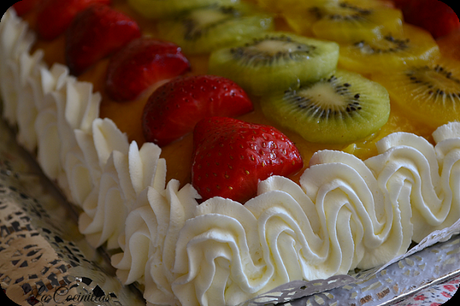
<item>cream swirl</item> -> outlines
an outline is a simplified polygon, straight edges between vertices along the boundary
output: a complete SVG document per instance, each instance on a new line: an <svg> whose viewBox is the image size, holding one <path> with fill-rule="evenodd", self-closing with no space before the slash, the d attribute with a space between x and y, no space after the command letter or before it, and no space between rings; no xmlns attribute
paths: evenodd
<svg viewBox="0 0 460 306"><path fill-rule="evenodd" d="M23 83L18 82L21 73L18 66L20 58L28 55L31 47L35 41L35 34L28 29L28 24L18 17L14 10L9 9L2 17L0 25L0 80L0 89L3 102L3 117L11 124L17 123L17 106L22 88L20 87Z"/></svg>
<svg viewBox="0 0 460 306"><path fill-rule="evenodd" d="M136 202L126 218L125 227L125 231L119 236L119 243L123 252L114 255L111 260L114 267L117 268L117 275L124 284L129 284L135 281L143 282L144 272L148 258L153 253L152 248L162 244L162 239L158 238L158 232L163 233L165 229L158 230L158 225L163 220L168 220L161 209L155 213L148 201L156 204L153 208L165 206L163 199L159 194L164 191L165 185L166 165L165 160L159 158L160 149L151 143L147 143L142 147L140 151L136 151L134 144L131 145L129 162L130 166L130 175L136 194ZM152 237L157 237L152 240L160 239L161 242L151 242ZM158 221L158 216L161 216Z"/></svg>
<svg viewBox="0 0 460 306"><path fill-rule="evenodd" d="M85 199L82 205L83 212L80 216L79 221L79 229L81 233L85 234L88 241L91 245L97 247L107 242L107 248L112 249L119 247L118 238L124 229L124 222L129 208L135 200L135 192L133 187L129 180L129 163L128 159L129 145L126 136L120 132L116 126L112 121L107 119L103 121L99 118L93 126L93 142L94 148L89 147L88 158L88 166L95 163L94 156L95 152L97 155L97 161L101 171L100 178L96 181L92 181L93 187L91 191ZM78 176L74 179L78 180Z"/></svg>
<svg viewBox="0 0 460 306"><path fill-rule="evenodd" d="M149 226L150 232L150 237L151 253L146 264L144 275L145 286L144 297L149 305L173 305L180 304L179 300L172 286L173 281L177 278L177 274L174 268L176 262L178 237L184 229L185 222L193 217L198 204L196 200L199 196L195 189L189 184L179 189L179 183L176 179L168 182L165 190L162 192L150 187L148 197L150 208L155 215L153 227ZM139 252L135 249L130 252Z"/></svg>
<svg viewBox="0 0 460 306"><path fill-rule="evenodd" d="M151 143L146 143L139 149L135 141L128 146L127 139L121 140L119 131L111 121L107 121L106 125L113 130L95 131L94 136L95 151L102 166L102 172L99 180L93 182L94 188L88 195L82 205L83 211L79 220L79 230L86 235L90 243L95 246L99 246L107 242L108 249L120 248L126 250L131 238L131 234L136 232L133 227L137 229L139 224L130 222L131 218L136 220L136 214L148 204L148 188L156 188L163 191L165 183L165 161L159 158L161 150L155 145ZM137 250L130 249L125 252L126 259L117 255L113 261L115 266L120 266L119 276L123 279L123 270L132 258L131 253L140 254L144 249ZM105 149L118 147L121 151L113 150L106 161L108 151ZM130 211L134 211L133 216L128 218ZM125 224L129 225L125 233ZM129 282L129 275L124 281ZM136 265L143 263L135 261ZM85 173L90 176L89 170ZM125 143L125 147L119 144ZM149 214L143 214L143 218ZM90 158L94 160L94 155Z"/></svg>
<svg viewBox="0 0 460 306"><path fill-rule="evenodd" d="M28 53L23 53L19 58L19 72L14 74L18 76L16 87L18 90L17 111L16 118L17 116L18 132L17 139L20 144L24 146L27 150L32 151L37 147L37 138L35 130L35 121L38 112L35 103L36 100L40 100L40 86L39 73L40 69L43 69L43 64L42 60L43 52L39 50L29 57Z"/></svg>
<svg viewBox="0 0 460 306"><path fill-rule="evenodd" d="M93 84L84 82L77 82L74 77L67 77L65 81L60 88L56 88L47 95L45 106L38 114L35 126L38 138L38 160L44 171L51 178L57 180L59 185L67 195L70 195L69 187L66 174L64 169L68 152L77 146L77 142L74 134L74 130L79 129L85 131L89 131L93 122L99 116L99 106L101 99L100 93L92 93ZM49 153L50 147L55 152L59 152L59 159Z"/></svg>
<svg viewBox="0 0 460 306"><path fill-rule="evenodd" d="M110 249L118 248L118 236L123 231L124 219L127 213L127 200L124 196L123 191L119 183L118 170L127 165L123 162L124 157L122 152L114 151L103 170L100 182L92 191L85 200L82 206L84 212L80 215L78 224L80 232L85 235L89 243L94 247L98 247L107 242L107 248Z"/></svg>
<svg viewBox="0 0 460 306"><path fill-rule="evenodd" d="M446 218L442 223L435 227L436 231L452 225L460 218L460 189L457 187L460 186L460 179L459 175L460 171L460 123L450 123L440 127L432 134L437 144L435 148L441 172L441 181L440 181L444 195L444 203L450 203L449 213Z"/></svg>
<svg viewBox="0 0 460 306"><path fill-rule="evenodd" d="M423 138L410 133L393 133L376 144L381 154L366 160L366 164L375 172L381 190L385 193L385 197L391 201L393 206L411 211L411 223L414 227L412 239L418 242L444 222L450 212L451 200L446 196L440 181L438 162L433 145Z"/></svg>
<svg viewBox="0 0 460 306"><path fill-rule="evenodd" d="M17 59L19 55L25 52L29 52L36 39L35 34L29 30L28 23L19 18L14 10L15 9L8 9L2 17L0 25L0 54L2 59Z"/></svg>
<svg viewBox="0 0 460 306"><path fill-rule="evenodd" d="M102 170L105 166L113 149L122 152L128 152L128 142L126 137L116 126L110 119L97 119L92 122L92 127L90 131L85 131L78 129L74 131L76 141L78 145L68 152L64 168L69 184L70 192L73 203L82 206L84 202L94 188L97 190L102 174Z"/></svg>
<svg viewBox="0 0 460 306"><path fill-rule="evenodd" d="M329 235L337 244L331 250L347 248L347 243L354 245L354 257L348 269L361 268L368 268L384 263L392 258L405 252L410 243L412 234L412 227L409 221L410 215L410 208L397 206L398 203L392 203L386 195L379 189L378 182L369 168L359 159L351 155L337 151L319 151L313 156L310 167L301 178L301 186L315 203L316 208L320 210L319 216L325 226L329 227L334 224L333 220L341 221L343 225L336 224L336 229L328 229ZM338 235L343 235L346 227L348 234L346 244ZM346 219L338 220L339 214L350 214ZM351 255L347 250L347 254Z"/></svg>
<svg viewBox="0 0 460 306"><path fill-rule="evenodd" d="M17 141L32 153L37 147L37 141L36 122L38 114L46 107L47 95L54 90L61 87L64 83L68 76L68 70L64 65L56 64L49 70L42 61L42 53L39 49L32 57L25 53L20 56L17 67L19 73L13 73L13 76L19 75L16 81L16 87L18 90L17 97L18 95L16 114L18 129Z"/></svg>

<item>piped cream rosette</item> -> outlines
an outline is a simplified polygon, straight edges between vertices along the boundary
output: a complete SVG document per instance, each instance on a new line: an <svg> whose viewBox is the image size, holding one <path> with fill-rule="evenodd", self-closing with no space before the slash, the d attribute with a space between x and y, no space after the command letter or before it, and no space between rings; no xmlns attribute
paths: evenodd
<svg viewBox="0 0 460 306"><path fill-rule="evenodd" d="M42 52L28 53L35 37L11 9L0 22L0 83L5 120L18 126L18 142L37 155L37 159L44 172L59 185L70 201L81 208L79 228L93 247L103 246L116 251L111 260L123 284L142 283L147 304L190 305L234 305L287 282L299 279L311 280L345 273L355 268L367 268L380 265L405 252L412 240L417 242L434 230L450 226L460 218L460 123L452 123L441 127L433 134L437 146L414 134L396 133L388 136L378 143L379 155L363 161L349 154L337 151L322 151L315 153L301 179L299 185L286 178L274 176L260 183L257 196L243 205L223 198L212 198L198 206L198 194L190 184L180 188L178 180L165 181L166 165L156 144L146 143L140 149L135 142L129 143L126 137L111 120L98 118L100 95L92 92L92 84L77 81L62 64L48 68L42 60Z"/></svg>

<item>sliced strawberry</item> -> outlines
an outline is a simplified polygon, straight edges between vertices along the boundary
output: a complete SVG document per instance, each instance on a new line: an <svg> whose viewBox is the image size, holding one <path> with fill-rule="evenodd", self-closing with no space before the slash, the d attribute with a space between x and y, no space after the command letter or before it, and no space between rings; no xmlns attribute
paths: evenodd
<svg viewBox="0 0 460 306"><path fill-rule="evenodd" d="M27 13L32 11L39 7L40 4L46 0L23 0L15 3L11 6L15 9L17 16L22 16Z"/></svg>
<svg viewBox="0 0 460 306"><path fill-rule="evenodd" d="M272 175L288 176L297 172L303 167L303 162L297 147L283 134L274 128L269 126L249 123L232 118L218 117L205 118L197 124L194 131L194 146L192 170L192 183L204 200L217 196L228 198L244 203L256 194L258 183Z"/></svg>
<svg viewBox="0 0 460 306"><path fill-rule="evenodd" d="M50 40L54 39L65 32L78 12L82 11L89 6L96 3L105 4L107 5L111 3L111 0L46 0L40 8L40 10L37 16L37 32L44 40Z"/></svg>
<svg viewBox="0 0 460 306"><path fill-rule="evenodd" d="M400 8L403 13L404 19L406 22L423 28L431 33L435 39L446 35L456 29L460 28L460 22L458 17L454 10L445 3L437 0L394 0L396 7Z"/></svg>
<svg viewBox="0 0 460 306"><path fill-rule="evenodd" d="M141 37L133 41L113 55L111 59L107 70L106 89L110 98L116 101L128 101L133 100L148 88L161 81L170 79L180 75L190 70L190 64L178 45L169 42L159 41L151 38Z"/></svg>
<svg viewBox="0 0 460 306"><path fill-rule="evenodd" d="M134 39L140 37L141 33L139 27L136 22L124 14L106 5L92 5L78 14L72 22L66 34L66 43L65 50L66 62L72 74L78 75L99 60L117 51Z"/></svg>
<svg viewBox="0 0 460 306"><path fill-rule="evenodd" d="M212 116L217 116L236 117L251 111L253 108L252 104L246 93L234 82L226 78L209 75L202 75L198 76L191 76L176 78L158 88L150 97L144 109L142 122L144 134L147 141L156 143L162 147L190 132L192 132L197 122L204 118Z"/></svg>

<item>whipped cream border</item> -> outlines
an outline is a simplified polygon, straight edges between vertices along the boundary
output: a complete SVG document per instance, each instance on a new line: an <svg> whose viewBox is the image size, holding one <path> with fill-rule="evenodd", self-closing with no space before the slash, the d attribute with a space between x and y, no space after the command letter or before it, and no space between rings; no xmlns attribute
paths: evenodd
<svg viewBox="0 0 460 306"><path fill-rule="evenodd" d="M344 274L357 267L367 268L382 264L405 253L412 240L418 242L433 231L449 227L460 218L460 162L460 123L450 123L441 127L433 134L436 146L422 138L409 133L393 133L377 143L379 155L364 161L341 151L320 151L314 154L309 167L302 176L299 185L286 178L274 176L260 183L257 196L243 205L227 199L212 198L198 206L199 195L189 183L181 189L177 180L166 181L166 161L160 158L161 148L148 142L140 148L123 134L110 119L99 119L100 93L93 93L92 84L77 81L64 66L56 64L49 68L42 60L42 50L29 54L35 38L27 25L10 8L2 18L0 25L0 86L5 120L18 127L17 141L35 155L45 174L57 183L71 202L80 207L79 229L94 247L102 246L118 251L112 258L112 264L117 270L117 275L124 284L139 282L145 286L144 295L148 304L189 305L235 305L292 280L326 278L333 275Z"/></svg>

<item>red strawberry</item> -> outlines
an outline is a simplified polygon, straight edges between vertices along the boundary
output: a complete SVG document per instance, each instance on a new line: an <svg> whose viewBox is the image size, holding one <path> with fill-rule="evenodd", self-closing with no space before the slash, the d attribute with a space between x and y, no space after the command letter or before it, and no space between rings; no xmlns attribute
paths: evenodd
<svg viewBox="0 0 460 306"><path fill-rule="evenodd" d="M288 176L297 172L304 166L299 152L293 143L283 134L274 128L269 126L249 123L232 118L218 117L205 118L197 124L194 131L194 146L192 170L192 183L204 200L217 196L228 198L244 203L256 194L258 183L272 175Z"/></svg>
<svg viewBox="0 0 460 306"><path fill-rule="evenodd" d="M177 78L159 87L150 97L144 109L142 122L144 134L147 141L154 142L162 147L190 132L192 132L197 122L204 118L212 116L220 116L235 117L247 113L253 109L252 104L245 92L234 82L228 79L222 77L209 75L200 75Z"/></svg>
<svg viewBox="0 0 460 306"><path fill-rule="evenodd" d="M437 0L394 0L396 7L400 8L403 13L404 19L406 22L423 28L431 33L434 38L445 36L455 29L460 28L460 22L458 17L454 10L445 3Z"/></svg>
<svg viewBox="0 0 460 306"><path fill-rule="evenodd" d="M106 87L107 93L114 101L128 101L133 100L148 88L160 81L167 80L180 75L190 70L190 64L188 60L181 51L180 47L175 44L168 42L160 41L150 38L143 37L133 41L112 56L107 71Z"/></svg>
<svg viewBox="0 0 460 306"><path fill-rule="evenodd" d="M46 0L41 7L37 17L37 31L41 38L48 40L52 40L65 32L78 12L83 10L94 3L110 4L112 0Z"/></svg>
<svg viewBox="0 0 460 306"><path fill-rule="evenodd" d="M66 43L65 50L66 62L72 74L78 75L99 60L117 51L134 39L140 37L141 33L139 28L136 22L124 14L106 5L92 5L79 13L72 22L66 34Z"/></svg>
<svg viewBox="0 0 460 306"><path fill-rule="evenodd" d="M44 0L23 0L15 3L12 6L15 10L18 16L21 16L37 8Z"/></svg>

